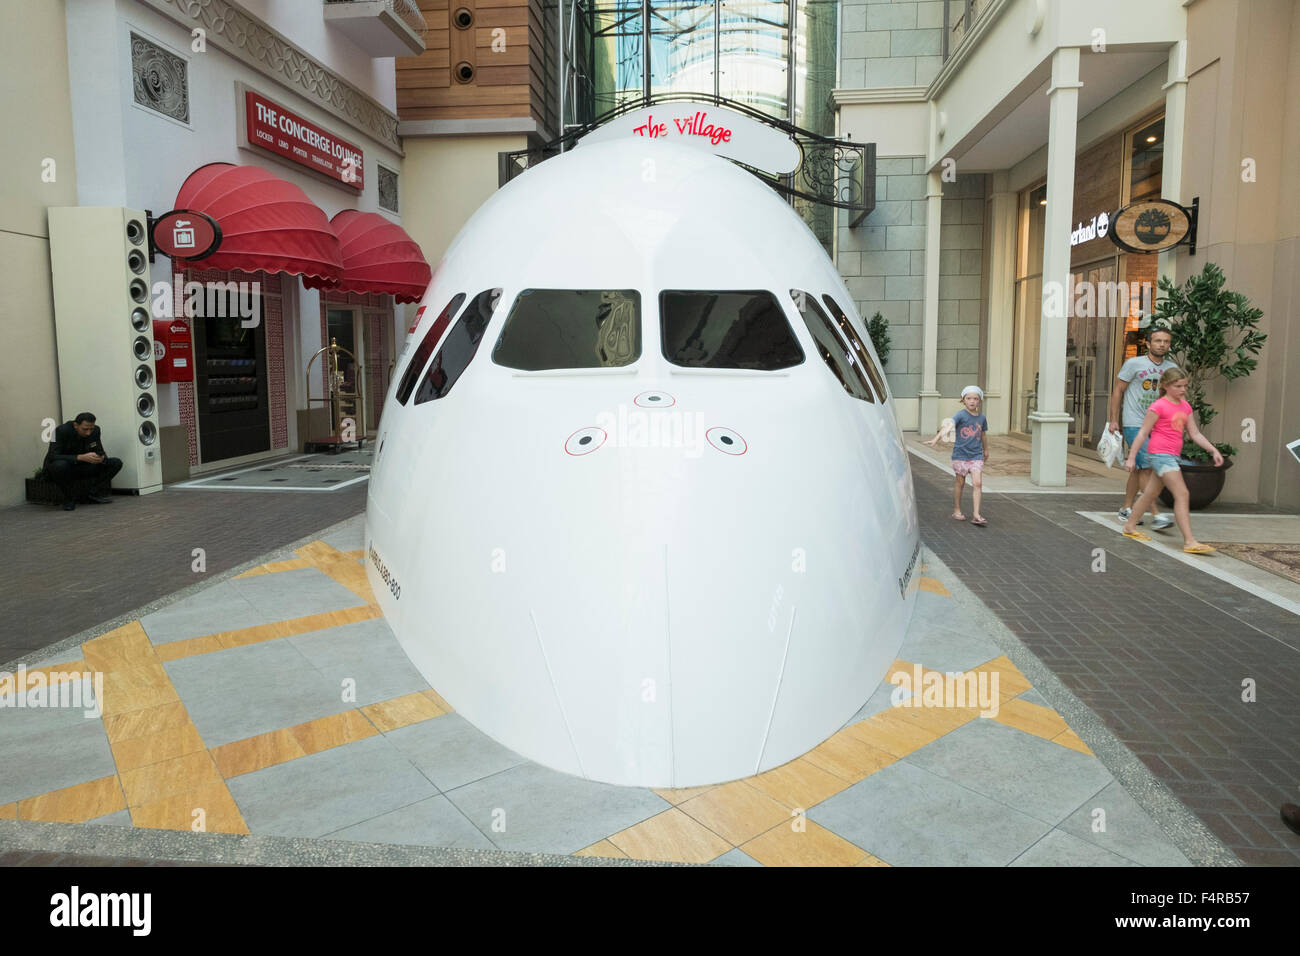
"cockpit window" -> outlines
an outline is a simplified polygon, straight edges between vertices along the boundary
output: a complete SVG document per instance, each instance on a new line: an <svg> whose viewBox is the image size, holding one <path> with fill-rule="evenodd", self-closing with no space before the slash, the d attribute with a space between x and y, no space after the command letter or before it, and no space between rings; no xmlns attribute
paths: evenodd
<svg viewBox="0 0 1300 956"><path fill-rule="evenodd" d="M473 299L452 328L430 365L415 396L415 405L444 397L449 392L475 355L500 296L501 288L484 290Z"/></svg>
<svg viewBox="0 0 1300 956"><path fill-rule="evenodd" d="M775 371L803 363L804 354L777 300L770 291L665 291L660 294L662 352L669 362L684 367Z"/></svg>
<svg viewBox="0 0 1300 956"><path fill-rule="evenodd" d="M459 293L452 298L435 320L416 349L401 379L396 395L397 400L402 406L406 404L430 355L445 331L452 318L466 298L465 293Z"/></svg>
<svg viewBox="0 0 1300 956"><path fill-rule="evenodd" d="M830 319L817 302L816 297L801 290L791 290L791 296L815 341L820 355L840 383L849 394L858 399L874 403L871 388L860 363L856 361L851 349L836 331Z"/></svg>
<svg viewBox="0 0 1300 956"><path fill-rule="evenodd" d="M824 295L823 299L837 323L846 340L853 346L863 368L878 394L882 404L886 402L888 397L884 378L848 317L835 301L828 295Z"/></svg>
<svg viewBox="0 0 1300 956"><path fill-rule="evenodd" d="M637 290L572 290L530 289L521 292L510 311L492 355L493 361L502 366L521 370L578 369L626 366L636 361L641 355L641 299Z"/></svg>

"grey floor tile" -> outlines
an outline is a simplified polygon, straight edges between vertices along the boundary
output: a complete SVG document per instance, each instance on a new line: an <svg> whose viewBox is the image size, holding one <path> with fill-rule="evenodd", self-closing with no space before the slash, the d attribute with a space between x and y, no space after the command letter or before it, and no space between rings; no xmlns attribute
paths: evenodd
<svg viewBox="0 0 1300 956"><path fill-rule="evenodd" d="M291 726L353 708L356 704L343 700L343 687L317 672L290 641L277 640L175 660L163 664L207 747L214 747L251 736Z"/></svg>
<svg viewBox="0 0 1300 956"><path fill-rule="evenodd" d="M1133 799L1119 782L1115 781L1083 804L1058 826L1060 830L1089 843L1125 857L1145 866L1190 866L1189 862L1139 804Z"/></svg>
<svg viewBox="0 0 1300 956"><path fill-rule="evenodd" d="M77 723L42 732L13 736L0 741L0 805L116 774L116 767L102 723L99 719L79 719Z"/></svg>
<svg viewBox="0 0 1300 956"><path fill-rule="evenodd" d="M1031 687L1030 689L1018 695L1018 699L1046 707L1052 706L1041 694L1037 689Z"/></svg>
<svg viewBox="0 0 1300 956"><path fill-rule="evenodd" d="M362 549L364 545L364 514L349 522L342 528L320 539L328 545L342 552Z"/></svg>
<svg viewBox="0 0 1300 956"><path fill-rule="evenodd" d="M88 824L133 827L133 822L129 810L123 810L87 821Z"/></svg>
<svg viewBox="0 0 1300 956"><path fill-rule="evenodd" d="M914 618L897 656L903 660L943 672L964 672L999 656L1003 653L997 645L977 631L962 632L940 624Z"/></svg>
<svg viewBox="0 0 1300 956"><path fill-rule="evenodd" d="M396 748L400 751L443 792L454 789L527 762L525 758L491 739L457 713L451 713L391 731L386 734Z"/></svg>
<svg viewBox="0 0 1300 956"><path fill-rule="evenodd" d="M429 689L429 685L418 672L398 643L384 619L378 618L294 636L288 639L312 665L336 688L345 680L351 680L356 693L355 706L362 706Z"/></svg>
<svg viewBox="0 0 1300 956"><path fill-rule="evenodd" d="M328 838L362 842L481 849L494 849L493 845L445 796L437 795L328 834Z"/></svg>
<svg viewBox="0 0 1300 956"><path fill-rule="evenodd" d="M5 699L10 705L0 708L0 748L6 742L57 730L78 727L88 722L99 723L99 712L92 680L84 679L76 682L66 682L46 687L44 703L29 690L23 697L23 706L16 706L17 695L7 695Z"/></svg>
<svg viewBox="0 0 1300 956"><path fill-rule="evenodd" d="M231 578L140 618L141 624L149 638L155 644L165 643L268 623L275 618L269 619L245 600Z"/></svg>
<svg viewBox="0 0 1300 956"><path fill-rule="evenodd" d="M383 736L376 736L230 779L227 785L252 833L288 836L318 837L357 824L436 795L436 790Z"/></svg>
<svg viewBox="0 0 1300 956"><path fill-rule="evenodd" d="M762 867L762 864L738 848L734 848L710 862L711 866Z"/></svg>
<svg viewBox="0 0 1300 956"><path fill-rule="evenodd" d="M888 766L809 810L807 817L891 865L930 866L975 865L1006 865L1050 830L1050 825L903 761Z"/></svg>
<svg viewBox="0 0 1300 956"><path fill-rule="evenodd" d="M278 621L363 605L364 600L314 567L261 575L244 579L232 579L242 597L270 621Z"/></svg>
<svg viewBox="0 0 1300 956"><path fill-rule="evenodd" d="M529 763L452 790L445 795L501 849L570 854L670 808L670 804L647 789L596 783Z"/></svg>
<svg viewBox="0 0 1300 956"><path fill-rule="evenodd" d="M976 719L921 748L906 758L914 765L1055 826L1114 779L1097 759L987 719Z"/></svg>
<svg viewBox="0 0 1300 956"><path fill-rule="evenodd" d="M1054 829L1010 864L1013 867L1136 867L1136 863L1126 858L1081 840L1058 829Z"/></svg>

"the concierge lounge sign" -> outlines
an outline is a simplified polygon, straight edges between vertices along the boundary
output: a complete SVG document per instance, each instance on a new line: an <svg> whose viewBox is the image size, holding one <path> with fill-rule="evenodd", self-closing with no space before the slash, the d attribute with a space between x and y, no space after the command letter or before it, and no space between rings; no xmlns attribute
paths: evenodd
<svg viewBox="0 0 1300 956"><path fill-rule="evenodd" d="M358 191L362 190L364 165L362 149L253 90L244 89L244 121L248 146L263 149Z"/></svg>
<svg viewBox="0 0 1300 956"><path fill-rule="evenodd" d="M628 138L664 142L673 142L705 149L754 168L773 173L789 173L799 166L801 153L798 147L788 135L735 111L701 103L665 103L619 116L584 136L577 145Z"/></svg>

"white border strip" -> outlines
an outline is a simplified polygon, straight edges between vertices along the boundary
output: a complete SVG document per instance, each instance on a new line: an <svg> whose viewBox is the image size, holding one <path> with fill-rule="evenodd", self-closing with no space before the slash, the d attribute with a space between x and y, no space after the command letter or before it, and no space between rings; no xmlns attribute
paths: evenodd
<svg viewBox="0 0 1300 956"><path fill-rule="evenodd" d="M1294 615L1300 616L1300 603L1273 593L1256 584L1212 564L1214 556L1194 556L1158 545L1155 541L1137 541L1133 539L1123 539L1121 535L1121 540L1129 540L1190 566L1273 604ZM1105 516L1077 510L1076 514L1119 533L1117 527L1118 523L1113 516ZM1278 640L1285 646L1300 651L1300 647ZM1214 517L1249 517L1217 514Z"/></svg>
<svg viewBox="0 0 1300 956"><path fill-rule="evenodd" d="M1020 476L992 476L984 474L983 495L995 494L1018 495L1025 494L1048 495L1094 495L1123 494L1123 488L1085 488L1068 486L1060 488L999 488L990 486L989 481L1008 481ZM910 455L933 466L950 476L956 476L951 468L910 447L905 444L905 448Z"/></svg>

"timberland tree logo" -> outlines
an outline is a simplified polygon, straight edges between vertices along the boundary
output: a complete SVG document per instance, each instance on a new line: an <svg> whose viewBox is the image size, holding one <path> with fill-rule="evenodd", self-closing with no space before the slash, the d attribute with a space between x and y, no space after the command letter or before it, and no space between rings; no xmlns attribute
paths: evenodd
<svg viewBox="0 0 1300 956"><path fill-rule="evenodd" d="M73 885L68 893L56 893L50 899L51 904L50 925L56 927L130 927L134 936L148 936L151 931L151 894L147 892L123 893L82 893L77 885Z"/></svg>

